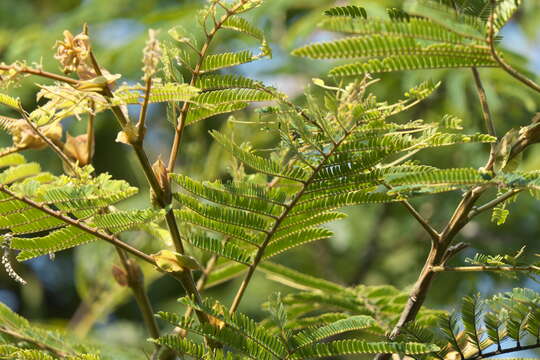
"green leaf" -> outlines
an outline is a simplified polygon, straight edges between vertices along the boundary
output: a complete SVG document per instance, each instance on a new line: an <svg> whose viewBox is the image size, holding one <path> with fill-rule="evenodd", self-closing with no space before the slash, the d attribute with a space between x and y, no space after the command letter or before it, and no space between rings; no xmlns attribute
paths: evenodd
<svg viewBox="0 0 540 360"><path fill-rule="evenodd" d="M149 98L149 103L170 102L179 102L194 101L200 90L187 84L169 83L163 84L154 84L152 87ZM144 90L146 88L141 85L135 86L125 86L121 87L113 93L112 104L114 105L141 104L144 100Z"/></svg>
<svg viewBox="0 0 540 360"><path fill-rule="evenodd" d="M346 332L364 329L373 326L375 322L371 317L363 315L359 315L357 316L353 316L345 319L339 320L333 323L314 329L308 329L300 332L293 337L293 342L295 346L295 351L298 349L320 341L321 340Z"/></svg>
<svg viewBox="0 0 540 360"><path fill-rule="evenodd" d="M282 165L271 160L263 158L241 148L224 135L214 130L211 134L217 142L218 142L223 146L239 160L258 171L266 174L300 182L307 180L308 174L303 170L297 167L293 168L290 170L284 170Z"/></svg>
<svg viewBox="0 0 540 360"><path fill-rule="evenodd" d="M0 93L0 104L1 104L5 105L15 110L19 111L20 109L20 100L17 98L15 98L3 93Z"/></svg>
<svg viewBox="0 0 540 360"><path fill-rule="evenodd" d="M429 54L409 55L394 55L386 57L383 59L373 59L366 62L359 62L338 66L330 70L330 75L337 77L353 76L362 75L366 73L379 73L409 70L441 69L446 68L492 67L498 67L497 63L488 56L484 56L470 57L465 54L455 53L445 55L433 55Z"/></svg>
<svg viewBox="0 0 540 360"><path fill-rule="evenodd" d="M262 42L264 39L264 33L258 28L245 19L239 16L231 16L223 23L222 28L234 30L248 35Z"/></svg>
<svg viewBox="0 0 540 360"><path fill-rule="evenodd" d="M252 258L249 252L229 242L227 242L200 234L195 234L191 233L186 237L190 244L203 250L208 251L221 257L229 259L245 265L250 265L252 262Z"/></svg>
<svg viewBox="0 0 540 360"><path fill-rule="evenodd" d="M269 279L300 290L317 290L333 292L339 292L346 291L346 289L340 285L330 282L326 280L310 276L302 272L297 271L276 263L265 261L260 264L258 268L261 271L266 274Z"/></svg>
<svg viewBox="0 0 540 360"><path fill-rule="evenodd" d="M268 202L256 198L238 195L229 192L218 183L213 184L209 183L202 183L185 176L177 174L171 174L171 178L185 190L192 194L218 204L270 217L274 217L279 214L279 213L282 208Z"/></svg>
<svg viewBox="0 0 540 360"><path fill-rule="evenodd" d="M291 358L293 359L314 358L328 357L357 354L364 354L397 353L410 355L419 354L423 354L435 351L439 349L436 345L413 343L372 342L360 340L342 340L325 343L317 344L300 348Z"/></svg>
<svg viewBox="0 0 540 360"><path fill-rule="evenodd" d="M225 68L227 68L243 64L248 63L257 59L257 58L252 52L247 50L236 52L230 52L218 54L214 54L206 56L203 62L201 67L201 71L205 72L209 72Z"/></svg>
<svg viewBox="0 0 540 360"><path fill-rule="evenodd" d="M360 18L367 19L367 13L364 8L353 5L344 6L334 7L324 11L325 16L337 17L341 17Z"/></svg>

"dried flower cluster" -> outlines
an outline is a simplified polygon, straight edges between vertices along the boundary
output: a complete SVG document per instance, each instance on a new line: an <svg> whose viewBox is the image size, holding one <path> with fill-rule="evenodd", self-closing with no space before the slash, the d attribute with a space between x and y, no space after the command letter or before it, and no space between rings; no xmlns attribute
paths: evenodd
<svg viewBox="0 0 540 360"><path fill-rule="evenodd" d="M69 31L67 29L64 33L64 40L56 42L55 47L57 51L54 57L61 63L63 70L66 74L80 70L84 72L85 68L88 67L87 61L89 57L91 48L88 35L81 33L75 36Z"/></svg>
<svg viewBox="0 0 540 360"><path fill-rule="evenodd" d="M147 81L150 78L156 73L159 62L162 55L162 51L160 43L156 37L159 32L153 29L149 29L149 38L143 51L143 71L144 73L143 80Z"/></svg>

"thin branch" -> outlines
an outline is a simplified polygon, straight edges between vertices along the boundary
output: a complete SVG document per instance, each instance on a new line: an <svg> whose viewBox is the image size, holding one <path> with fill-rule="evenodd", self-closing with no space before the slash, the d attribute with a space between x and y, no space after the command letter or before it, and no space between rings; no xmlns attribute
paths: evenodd
<svg viewBox="0 0 540 360"><path fill-rule="evenodd" d="M143 142L145 134L145 123L147 115L150 96L151 91L152 87L152 78L151 76L146 80L146 84L143 103L140 111L139 120L137 124L139 141Z"/></svg>
<svg viewBox="0 0 540 360"><path fill-rule="evenodd" d="M433 242L436 243L441 240L440 239L441 235L432 227L426 219L422 217L423 216L417 212L414 208L407 200L404 200L399 202L405 206L405 207L418 222L426 231L430 236Z"/></svg>
<svg viewBox="0 0 540 360"><path fill-rule="evenodd" d="M400 202L418 222L425 230L429 235L431 239L433 244L437 244L440 240L441 236L429 223L412 205L408 200L402 200ZM390 190L392 188L390 185L383 182L383 185Z"/></svg>
<svg viewBox="0 0 540 360"><path fill-rule="evenodd" d="M52 353L60 358L65 358L72 354L65 352L62 350L48 345L44 343L39 342L35 339L19 333L0 326L0 332L16 339L20 341L26 342L34 345L38 348Z"/></svg>
<svg viewBox="0 0 540 360"><path fill-rule="evenodd" d="M257 251L253 261L249 267L246 275L236 293L228 313L234 313L237 309L242 299L254 273L257 267L262 260L267 246L271 240L274 234L279 228L284 219L285 220L289 213L300 200L309 186L316 178L316 176L325 165L327 161L354 130L357 126L355 123L349 131L345 132L332 149L326 153L321 161L307 180L301 182L302 187L285 207L284 211L280 215L266 235L265 239Z"/></svg>
<svg viewBox="0 0 540 360"><path fill-rule="evenodd" d="M86 163L87 165L91 163L92 161L92 156L94 145L94 125L95 115L91 113L89 116L87 124L87 156Z"/></svg>
<svg viewBox="0 0 540 360"><path fill-rule="evenodd" d="M522 191L524 190L522 189L513 189L503 194L489 202L481 206L473 208L470 212L468 216L469 220L481 213L487 210L491 209L495 207L499 204L509 199L517 194Z"/></svg>
<svg viewBox="0 0 540 360"><path fill-rule="evenodd" d="M74 219L61 213L62 212L51 209L45 205L36 202L24 196L19 195L11 191L4 185L0 185L0 191L20 201L49 215L83 231L108 242L155 266L157 265L152 257L124 242L112 235L107 234L100 230L92 227L83 222L78 219Z"/></svg>
<svg viewBox="0 0 540 360"><path fill-rule="evenodd" d="M439 266L435 266L431 267L431 271L436 272L507 272L530 271L540 271L540 266L529 265L531 266L461 266L457 267Z"/></svg>
<svg viewBox="0 0 540 360"><path fill-rule="evenodd" d="M1 150L0 153L0 157L6 156L11 154L19 152L25 149L20 147L14 146L12 146Z"/></svg>
<svg viewBox="0 0 540 360"><path fill-rule="evenodd" d="M28 67L19 68L16 66L0 65L0 69L5 71L14 70L18 72L42 77L74 85L79 85L80 81L75 79L56 74Z"/></svg>
<svg viewBox="0 0 540 360"><path fill-rule="evenodd" d="M127 285L132 291L140 311L149 334L152 338L157 339L160 335L159 330L152 306L144 287L144 276L139 265L133 261L129 259L125 251L117 247L116 248L117 252L123 267L126 272L127 280ZM156 349L159 350L160 346L156 344Z"/></svg>
<svg viewBox="0 0 540 360"><path fill-rule="evenodd" d="M63 151L38 129L32 121L28 117L24 109L20 106L19 111L25 121L32 130L52 149L69 168L75 176L78 173L75 166Z"/></svg>
<svg viewBox="0 0 540 360"><path fill-rule="evenodd" d="M511 353L528 350L536 349L540 348L540 343L535 343L537 344L526 345L528 346L523 346L519 345L511 348L502 349L490 352L479 354L477 354L473 356L464 358L464 360L477 360L489 358L493 356L504 354Z"/></svg>
<svg viewBox="0 0 540 360"><path fill-rule="evenodd" d="M222 27L226 20L230 17L248 1L246 0L238 1L238 4L232 8L227 10L225 14L221 18L214 26L210 32L207 32L205 27L206 40L199 52L199 59L195 67L192 71L193 75L190 82L190 86L195 86L196 82L200 76L203 63L208 53L211 43L219 29ZM172 173L174 170L180 147L187 117L191 104L188 102L184 102L179 115L175 131L175 136L171 148L170 155L167 167L169 173Z"/></svg>
<svg viewBox="0 0 540 360"><path fill-rule="evenodd" d="M495 128L493 121L488 104L486 94L481 80L480 75L476 67L472 67L473 78L474 78L477 91L481 105L482 113L485 125L486 130L489 135L496 137L496 133ZM495 160L496 152L496 143L491 143L490 152L490 156L488 162L488 164Z"/></svg>
<svg viewBox="0 0 540 360"><path fill-rule="evenodd" d="M165 217L173 243L177 252L183 254L184 250L181 237L173 210L170 208L171 200L166 194L171 189L163 189L160 184L153 170L147 155L143 147L142 139L139 138L130 144L134 150L138 160L149 183L156 196L156 200L161 208L166 209ZM189 295L193 296L196 303L202 303L202 299L195 285L191 271L183 271L179 273L169 273L174 277L181 282L184 289ZM130 126L130 122L121 109L117 106L112 106L113 113L123 129L127 126ZM92 51L91 50L90 55L91 62L97 75L102 75L99 65ZM113 96L112 92L108 86L104 86L103 92L109 101ZM196 311L200 322L208 322L208 316L202 312Z"/></svg>
<svg viewBox="0 0 540 360"><path fill-rule="evenodd" d="M530 88L540 93L540 86L535 82L519 72L515 69L502 58L497 52L495 48L495 38L494 20L495 14L493 10L488 21L489 26L488 37L487 41L490 48L491 54L497 63L510 75ZM496 0L491 0L492 8L495 9L496 7Z"/></svg>

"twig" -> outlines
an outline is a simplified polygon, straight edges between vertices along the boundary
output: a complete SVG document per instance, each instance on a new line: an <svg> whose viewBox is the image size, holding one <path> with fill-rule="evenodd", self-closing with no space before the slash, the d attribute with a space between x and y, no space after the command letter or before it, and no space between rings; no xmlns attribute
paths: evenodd
<svg viewBox="0 0 540 360"><path fill-rule="evenodd" d="M33 344L38 348L43 350L48 351L57 356L61 358L67 357L71 354L64 351L48 345L37 341L33 338L27 336L0 326L0 332L16 339L22 341Z"/></svg>
<svg viewBox="0 0 540 360"><path fill-rule="evenodd" d="M165 217L173 243L177 252L183 255L184 249L181 237L173 210L170 206L172 199L166 197L166 193L171 189L163 189L160 184L153 170L147 155L143 147L142 139L139 137L130 143L133 148L149 184L151 188L155 193L157 202L161 208L166 209ZM196 303L201 304L202 299L195 285L191 271L184 271L177 273L169 273L174 277L181 282L184 289L189 295L193 297ZM130 121L118 106L112 106L113 113L123 129L130 125ZM99 65L92 51L90 51L90 58L96 74L102 75ZM197 311L197 316L200 322L209 322L207 315L201 311ZM103 92L109 100L113 97L112 92L108 86L104 86Z"/></svg>
<svg viewBox="0 0 540 360"><path fill-rule="evenodd" d="M540 343L535 343L537 344L533 344L524 346L520 345L513 347L504 349L500 349L487 353L476 354L476 355L469 357L465 357L464 360L476 360L490 358L493 356L509 353L512 353L522 351L535 349L540 348Z"/></svg>
<svg viewBox="0 0 540 360"><path fill-rule="evenodd" d="M67 165L74 175L78 174L76 167L62 150L55 144L36 127L31 121L28 117L24 109L20 106L19 111L25 121L32 130L60 157L60 159Z"/></svg>
<svg viewBox="0 0 540 360"><path fill-rule="evenodd" d="M476 67L472 67L473 78L474 78L477 91L481 105L482 113L485 125L486 130L489 135L496 137L496 133L494 124L491 115L487 100L487 97L481 80L480 75ZM495 160L496 152L496 143L491 143L490 152L488 163L489 164Z"/></svg>
<svg viewBox="0 0 540 360"><path fill-rule="evenodd" d="M94 124L95 116L92 112L91 114L90 112L87 125L87 156L86 163L87 165L91 163L92 161L92 155L94 144Z"/></svg>
<svg viewBox="0 0 540 360"><path fill-rule="evenodd" d="M100 230L92 227L77 219L72 218L63 214L59 211L51 209L45 205L36 202L24 196L18 195L10 190L4 185L0 185L0 191L22 202L47 214L79 229L96 237L106 241L118 247L155 266L157 266L153 258L139 250L124 242L112 235L107 234Z"/></svg>
<svg viewBox="0 0 540 360"><path fill-rule="evenodd" d="M513 189L503 194L489 202L481 206L473 208L470 212L468 216L469 221L471 219L482 212L488 210L509 199L517 194L522 191L524 190L522 189Z"/></svg>
<svg viewBox="0 0 540 360"><path fill-rule="evenodd" d="M431 238L433 244L436 245L440 240L441 236L429 223L412 205L408 200L402 200L400 202L418 222L425 230ZM384 182L381 183L390 190L393 188L390 185Z"/></svg>
<svg viewBox="0 0 540 360"><path fill-rule="evenodd" d="M14 146L12 146L1 150L0 153L0 157L6 156L11 154L19 152L25 149L20 147Z"/></svg>
<svg viewBox="0 0 540 360"><path fill-rule="evenodd" d="M146 85L145 89L144 98L139 117L139 120L137 124L139 141L143 142L145 134L145 123L147 115L150 96L151 91L152 87L152 78L150 75L146 81Z"/></svg>
<svg viewBox="0 0 540 360"><path fill-rule="evenodd" d="M201 68L209 50L210 44L218 31L223 25L226 20L230 17L248 1L246 0L242 0L235 6L227 11L208 33L205 28L206 40L199 52L199 59L195 67L192 71L192 77L190 81L190 86L195 86L196 83L201 73ZM179 115L175 131L175 136L172 145L167 167L169 173L173 172L175 167L176 161L180 147L187 117L190 106L190 102L184 102Z"/></svg>
<svg viewBox="0 0 540 360"><path fill-rule="evenodd" d="M46 78L74 85L79 85L80 81L75 79L56 74L40 70L41 69L35 69L27 67L18 68L18 67L6 65L0 65L0 70L8 71L11 70L15 70L19 72Z"/></svg>
<svg viewBox="0 0 540 360"><path fill-rule="evenodd" d="M497 52L495 48L495 39L494 20L495 14L493 10L488 21L489 26L488 37L487 41L490 48L491 54L497 63L510 75L527 86L536 91L540 93L540 86L532 80L527 77L519 72L515 69L502 58ZM491 0L492 8L495 9L496 5L496 0Z"/></svg>
<svg viewBox="0 0 540 360"><path fill-rule="evenodd" d="M501 272L534 271L540 271L540 266L529 265L531 266L461 266L457 267L437 266L433 266L430 271L437 272Z"/></svg>

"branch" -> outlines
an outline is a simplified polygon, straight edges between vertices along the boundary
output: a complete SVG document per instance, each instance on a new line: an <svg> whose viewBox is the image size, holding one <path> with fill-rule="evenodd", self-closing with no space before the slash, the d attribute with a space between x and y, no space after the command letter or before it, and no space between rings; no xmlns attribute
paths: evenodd
<svg viewBox="0 0 540 360"><path fill-rule="evenodd" d="M497 52L495 48L495 40L494 19L495 15L493 10L488 21L489 26L488 37L487 41L490 48L491 54L497 63L510 75L530 88L540 93L540 86L532 80L527 77L519 72L515 69L502 58ZM496 7L496 0L491 0L492 8L495 9Z"/></svg>
<svg viewBox="0 0 540 360"><path fill-rule="evenodd" d="M147 115L150 96L152 85L152 78L150 75L146 81L146 85L143 102L139 117L139 120L137 124L138 132L138 137L141 142L143 142L145 134L145 122Z"/></svg>
<svg viewBox="0 0 540 360"><path fill-rule="evenodd" d="M91 227L78 219L74 219L65 215L58 211L51 209L45 205L36 202L24 196L18 195L10 190L4 185L0 185L0 191L15 199L23 202L28 205L41 211L48 215L60 220L79 229L96 237L106 241L124 250L149 263L156 266L154 259L150 256L122 241L116 237L108 234L96 228Z"/></svg>
<svg viewBox="0 0 540 360"><path fill-rule="evenodd" d="M19 72L42 77L62 82L67 83L71 85L77 85L81 82L75 79L56 74L44 71L37 69L26 67L19 68L15 66L4 65L0 65L0 70L6 71L13 70Z"/></svg>
<svg viewBox="0 0 540 360"><path fill-rule="evenodd" d="M540 348L540 343L524 346L519 345L514 347L483 353L474 355L474 356L464 358L463 360L477 360L489 358L493 356L527 350L537 349Z"/></svg>
<svg viewBox="0 0 540 360"><path fill-rule="evenodd" d="M436 272L507 272L530 271L540 271L540 267L535 265L523 266L485 266L481 265L479 266L465 266L455 267L439 266L435 266L431 267L431 271Z"/></svg>
<svg viewBox="0 0 540 360"><path fill-rule="evenodd" d="M78 174L76 167L62 150L55 144L36 127L31 121L28 117L25 111L22 107L19 107L19 113L21 114L25 121L32 130L51 148L69 168L74 175Z"/></svg>
<svg viewBox="0 0 540 360"><path fill-rule="evenodd" d="M160 334L159 330L152 306L144 287L144 275L139 265L128 258L124 250L116 247L120 260L125 271L126 271L127 285L132 291L146 327L150 336L155 339L159 338ZM159 351L160 347L156 343L156 351Z"/></svg>
<svg viewBox="0 0 540 360"><path fill-rule="evenodd" d="M153 170L143 146L142 138L139 137L130 143L136 154L137 158L150 185L156 196L156 200L160 207L166 210L165 217L173 243L177 252L184 255L184 249L181 237L173 210L170 205L172 200L166 193L170 191L170 184L168 189L163 189ZM202 303L201 296L195 285L191 271L184 271L177 273L171 273L171 275L180 281L186 293L193 297L195 302L199 304ZM119 106L113 106L111 109L123 129L131 125L129 120ZM95 71L99 77L102 73L98 63L92 51L90 51L90 58ZM197 311L197 315L200 322L208 323L209 319L205 313ZM106 85L103 91L106 97L110 100L113 96L112 91Z"/></svg>
<svg viewBox="0 0 540 360"><path fill-rule="evenodd" d="M11 330L5 328L0 325L0 332L16 339L20 341L26 342L34 345L40 349L51 352L51 353L60 358L67 358L70 354L54 347L48 345L44 343L39 342L35 339Z"/></svg>
<svg viewBox="0 0 540 360"><path fill-rule="evenodd" d="M425 230L431 238L432 244L436 244L440 241L441 235L431 226L427 220L423 218L421 214L411 205L409 201L405 200L400 201L400 202L418 222ZM390 190L393 188L390 185L383 182L383 185Z"/></svg>
<svg viewBox="0 0 540 360"><path fill-rule="evenodd" d="M214 24L214 26L210 32L206 32L206 40L199 52L199 59L195 67L192 71L192 77L189 85L194 86L201 73L201 68L209 50L210 45L219 29L221 28L225 21L235 14L248 0L241 0L232 8L227 10L220 20ZM171 149L170 156L168 162L167 169L169 173L173 173L181 142L186 120L190 106L190 102L184 102L179 115L175 131L175 135Z"/></svg>
<svg viewBox="0 0 540 360"><path fill-rule="evenodd" d="M474 78L477 91L481 105L482 113L485 125L486 130L489 135L496 137L496 133L494 124L491 115L487 100L487 97L481 80L480 75L476 67L472 67L473 78ZM496 152L496 143L490 143L490 156L488 161L488 165L495 160Z"/></svg>
<svg viewBox="0 0 540 360"><path fill-rule="evenodd" d="M95 115L93 114L89 114L89 116L87 126L87 155L86 164L90 164L92 160L92 156L94 145L94 125Z"/></svg>
<svg viewBox="0 0 540 360"><path fill-rule="evenodd" d="M21 151L25 149L15 146L10 146L12 147L5 148L0 151L0 157L2 157L15 153L16 153Z"/></svg>
<svg viewBox="0 0 540 360"><path fill-rule="evenodd" d="M522 191L524 190L522 189L514 189L507 192L487 203L479 207L475 207L472 211L471 210L468 216L468 220L470 220L474 217L482 212L490 209L495 207L499 204L509 199L517 194Z"/></svg>

